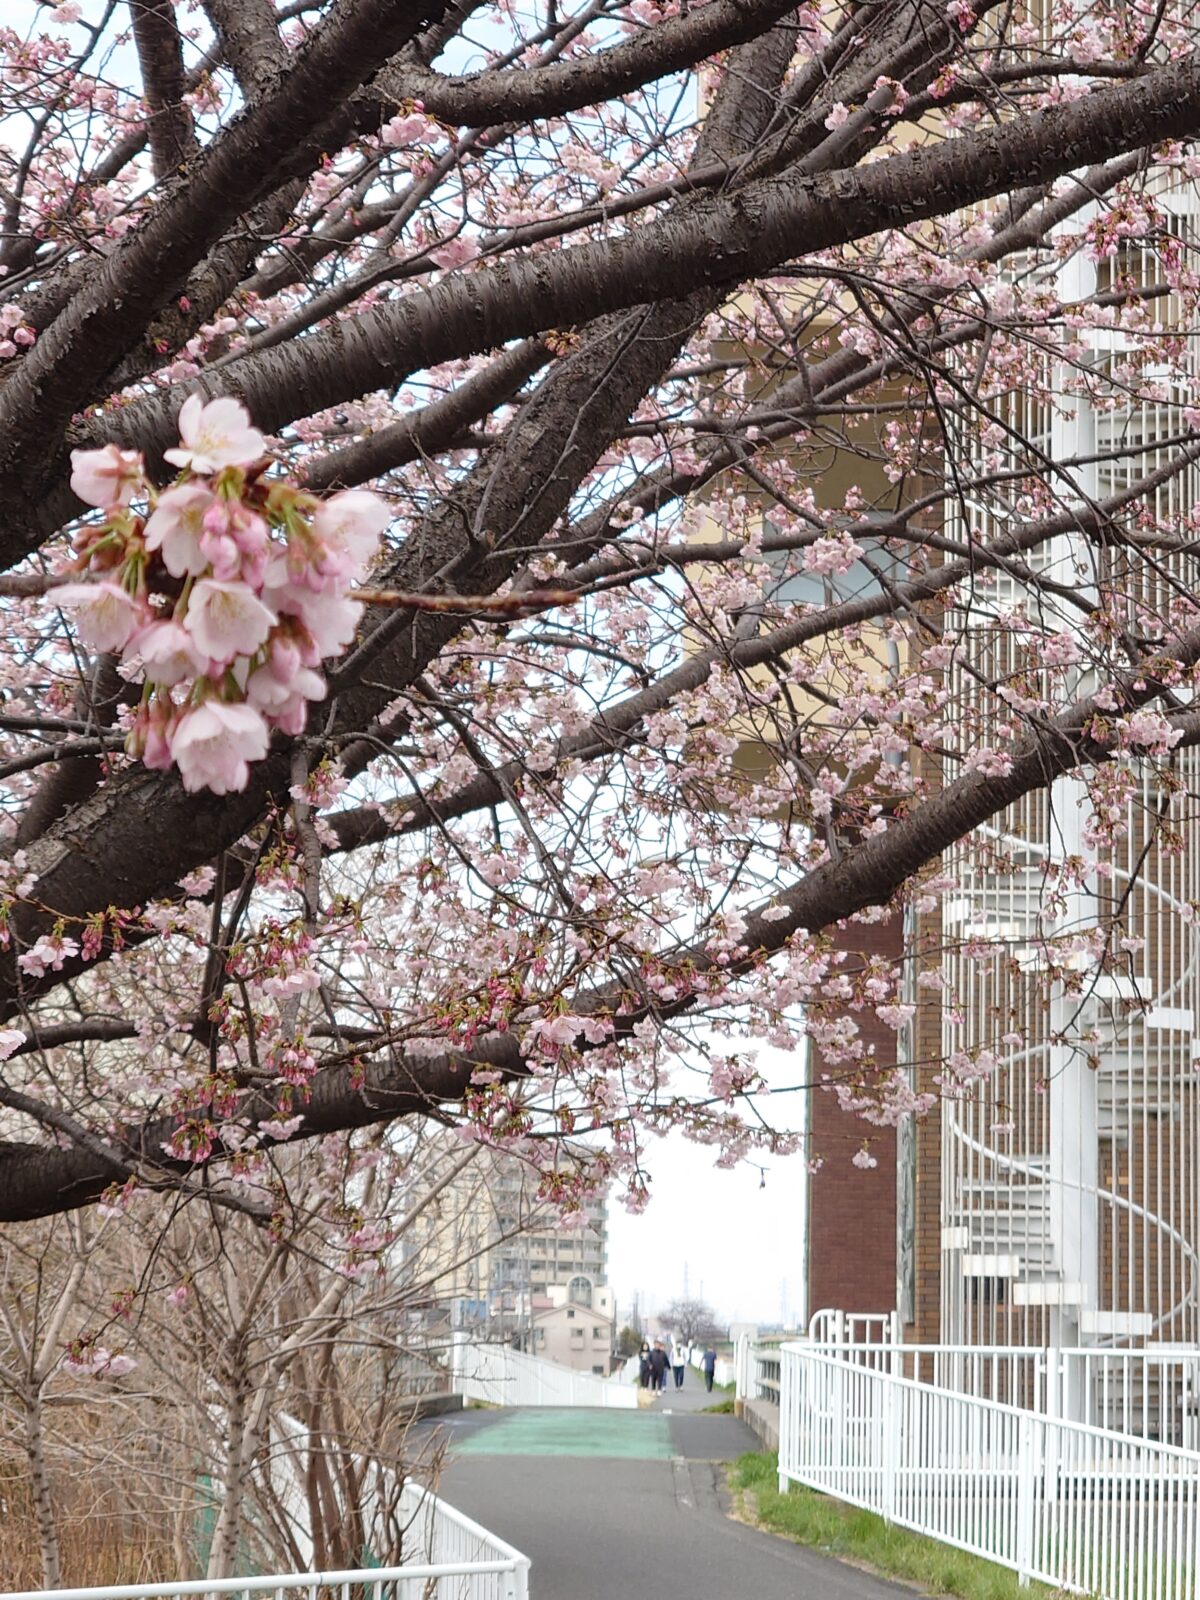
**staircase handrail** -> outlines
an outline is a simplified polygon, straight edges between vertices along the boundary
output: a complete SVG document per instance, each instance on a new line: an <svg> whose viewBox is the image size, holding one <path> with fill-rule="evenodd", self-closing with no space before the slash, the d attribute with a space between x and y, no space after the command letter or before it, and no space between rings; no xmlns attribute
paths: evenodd
<svg viewBox="0 0 1200 1600"><path fill-rule="evenodd" d="M1113 1190L1033 1169L1018 1158L1007 1156L969 1135L952 1112L948 1120L952 1134L976 1153L1007 1170L1016 1172L1045 1186L1053 1184L1087 1194L1140 1218L1178 1246L1191 1268L1190 1283L1177 1303L1154 1319L1151 1333L1171 1323L1197 1295L1200 1276L1200 1252L1180 1230L1150 1209ZM1050 845L1025 839L989 824L981 824L976 831L1000 843L1036 857L1048 858L1052 853ZM1164 991L1161 1000L1176 995L1183 982L1200 967L1200 943L1194 942L1195 952L1189 962ZM1154 881L1142 880L1142 888L1168 907L1183 912L1185 904ZM1133 874L1113 865L1112 875L1132 882ZM1011 1065L1035 1053L1030 1047L1008 1060Z"/></svg>

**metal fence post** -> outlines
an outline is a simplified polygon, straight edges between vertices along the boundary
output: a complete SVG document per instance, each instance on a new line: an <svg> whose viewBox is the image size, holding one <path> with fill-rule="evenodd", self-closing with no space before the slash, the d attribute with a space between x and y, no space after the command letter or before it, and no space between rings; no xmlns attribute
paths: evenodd
<svg viewBox="0 0 1200 1600"><path fill-rule="evenodd" d="M877 1383L882 1386L881 1404L879 1408L881 1431L881 1466L882 1472L880 1513L888 1524L895 1520L897 1506L899 1445L898 1390L892 1375L886 1371L865 1379L870 1383Z"/></svg>
<svg viewBox="0 0 1200 1600"><path fill-rule="evenodd" d="M1027 1413L1020 1417L1020 1426L1017 1471L1016 1563L1020 1587L1029 1587L1032 1574L1034 1552L1033 1548L1035 1481L1035 1418Z"/></svg>
<svg viewBox="0 0 1200 1600"><path fill-rule="evenodd" d="M780 1354L779 1423L777 1488L781 1494L787 1492L791 1465L795 1451L795 1421L792 1397L795 1390L795 1364L789 1360L788 1353L781 1349Z"/></svg>

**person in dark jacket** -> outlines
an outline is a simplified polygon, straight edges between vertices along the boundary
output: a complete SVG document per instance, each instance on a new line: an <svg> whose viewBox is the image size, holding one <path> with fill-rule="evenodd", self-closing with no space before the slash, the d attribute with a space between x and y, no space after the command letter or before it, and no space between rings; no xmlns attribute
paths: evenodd
<svg viewBox="0 0 1200 1600"><path fill-rule="evenodd" d="M705 1382L706 1390L711 1393L713 1388L716 1359L716 1352L709 1344L704 1351L701 1363Z"/></svg>
<svg viewBox="0 0 1200 1600"><path fill-rule="evenodd" d="M639 1379L640 1387L648 1388L650 1380L650 1363L649 1359L651 1352L649 1342L642 1342L639 1354Z"/></svg>
<svg viewBox="0 0 1200 1600"><path fill-rule="evenodd" d="M669 1366L668 1357L661 1340L656 1340L649 1356L649 1361L651 1376L650 1386L653 1391L660 1392L664 1390L666 1385L666 1377Z"/></svg>

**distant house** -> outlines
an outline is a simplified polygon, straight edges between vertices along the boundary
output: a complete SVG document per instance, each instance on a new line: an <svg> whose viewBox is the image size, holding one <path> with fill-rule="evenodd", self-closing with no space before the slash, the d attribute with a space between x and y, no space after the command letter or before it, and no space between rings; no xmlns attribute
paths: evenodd
<svg viewBox="0 0 1200 1600"><path fill-rule="evenodd" d="M611 1289L577 1273L564 1285L550 1285L545 1300L535 1301L533 1317L533 1352L578 1371L607 1375L611 1369L616 1335L615 1301Z"/></svg>

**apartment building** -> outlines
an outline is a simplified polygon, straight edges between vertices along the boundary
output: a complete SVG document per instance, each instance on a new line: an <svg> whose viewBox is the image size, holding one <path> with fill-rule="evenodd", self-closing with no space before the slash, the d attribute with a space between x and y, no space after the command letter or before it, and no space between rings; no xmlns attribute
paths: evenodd
<svg viewBox="0 0 1200 1600"><path fill-rule="evenodd" d="M808 1251L809 1309L898 1310L910 1343L994 1346L1194 1347L1200 1336L1200 817L1200 755L1180 749L1168 782L1133 761L1114 840L1094 840L1083 779L1064 778L998 816L951 852L943 865L956 886L935 916L868 929L882 955L926 950L919 963L941 969L945 993L913 992L918 1011L895 1043L880 1039L880 1065L898 1058L918 1090L935 1089L937 1065L951 1055L994 1051L1000 1065L899 1133L858 1128L820 1091L811 1095L810 1142L827 1164L812 1180ZM1023 393L1006 398L1016 430L1039 443L1053 463L1076 463L1059 483L1062 499L1094 504L1166 463L1196 390L1170 387L1165 366L1161 401L1095 405L1083 394L1038 416ZM996 701L979 684L1002 681L1018 667L1011 635L988 626L994 617L1035 605L1043 623L1054 601L1013 575L973 587L969 606L951 619L961 643L948 675L958 714L986 719ZM1165 610L1173 592L1194 590L1194 558L1184 552L1146 564L1067 532L1036 553L1039 572L1077 591L1081 571L1150 612ZM1158 270L1132 246L1098 268L1076 253L1059 270L1056 294L1066 302ZM1020 514L1005 498L1002 469L986 494L949 501L947 531L985 536ZM1157 490L1157 516L1192 529L1200 502L1200 472L1193 464ZM1061 978L1048 981L1047 947L1103 923L1113 924L1105 952L1073 956ZM1158 197L1181 233L1200 238L1200 199L1184 188ZM1126 353L1119 331L1088 330L1093 370L1116 366ZM854 1140L868 1131L875 1168L846 1170ZM1079 628L1078 612L1065 603L1053 626ZM1156 313L1168 328L1180 309L1169 298ZM1072 691L1087 694L1091 684L1082 665Z"/></svg>
<svg viewBox="0 0 1200 1600"><path fill-rule="evenodd" d="M477 1330L499 1336L530 1335L537 1313L553 1307L552 1291L582 1278L590 1287L607 1283L607 1198L592 1197L577 1216L564 1218L553 1204L538 1198L539 1176L518 1157L480 1146L465 1164L462 1143L449 1136L431 1141L420 1166L417 1184L430 1195L405 1244L405 1276L417 1303L451 1327Z"/></svg>
<svg viewBox="0 0 1200 1600"><path fill-rule="evenodd" d="M941 915L952 1004L941 1008L942 1051L996 1048L1003 1065L965 1097L944 1104L936 1144L924 1150L924 1184L940 1189L940 1281L913 1284L911 1310L917 1328L938 1334L950 1343L1195 1344L1200 1333L1200 951L1195 922L1200 886L1199 758L1195 750L1179 749L1168 778L1132 761L1114 840L1094 841L1083 781L1071 776L1011 808L957 849L946 865L959 886ZM1070 415L1045 416L1042 422L1051 459L1074 462L1079 498L1100 502L1167 462L1195 393L1191 385L1170 387L1164 366L1161 402L1097 407L1081 396ZM1062 535L1038 554L1043 573L1074 582L1086 570L1127 605L1163 614L1174 593L1194 589L1194 558L1184 552L1134 564L1120 547L1097 557L1079 535ZM1120 277L1150 282L1158 266L1131 245L1100 269L1077 253L1060 273L1062 299L1083 299ZM1077 969L1049 987L1039 973L1047 937L1066 938L1107 922L1114 929L1104 954L1076 956ZM972 633L967 617L967 649L953 688L965 707L976 693L972 671L1004 672L1004 646L996 634ZM1156 490L1156 516L1186 530L1200 505L1200 474L1194 464ZM1195 238L1200 199L1190 185L1158 197L1177 231ZM1089 332L1092 364L1101 371L1123 360L1128 340L1110 329ZM993 498L956 509L979 532L1003 509ZM994 609L1021 603L1020 583L1002 575L986 602ZM1083 862L1082 882L1060 891L1067 863ZM1178 303L1157 311L1165 327L1181 326ZM1020 1050L997 1048L1004 1034L1021 1036ZM1080 627L1064 607L1063 630ZM1081 668L1078 692L1091 689Z"/></svg>

